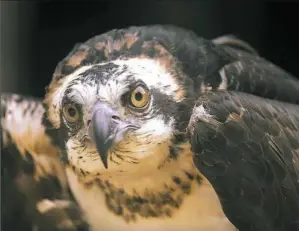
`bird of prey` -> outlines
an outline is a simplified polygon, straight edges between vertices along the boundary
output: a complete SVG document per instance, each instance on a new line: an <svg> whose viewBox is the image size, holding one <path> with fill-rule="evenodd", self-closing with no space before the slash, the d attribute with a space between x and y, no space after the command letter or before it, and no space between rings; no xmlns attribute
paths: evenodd
<svg viewBox="0 0 299 231"><path fill-rule="evenodd" d="M263 58L248 44L232 36L222 37L210 40L201 37L189 30L169 25L149 25L112 30L76 45L70 53L57 65L43 101L45 110L43 121L47 135L59 150L71 191L87 219L90 229L94 231L132 231L141 230L174 231L178 230L199 231L266 231L299 230L299 185L298 181L299 159L299 81L285 71Z"/></svg>
<svg viewBox="0 0 299 231"><path fill-rule="evenodd" d="M2 194L1 199L2 217L2 230L29 231L69 231L84 230L85 225L81 211L70 196L64 169L58 157L58 150L51 144L51 140L45 133L45 129L42 125L41 121L44 111L41 100L31 97L26 97L15 94L1 94L1 182Z"/></svg>

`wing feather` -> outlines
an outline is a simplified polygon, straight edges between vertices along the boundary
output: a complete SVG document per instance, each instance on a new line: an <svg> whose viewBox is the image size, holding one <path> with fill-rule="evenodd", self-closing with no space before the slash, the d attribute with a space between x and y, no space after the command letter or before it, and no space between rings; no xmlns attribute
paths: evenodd
<svg viewBox="0 0 299 231"><path fill-rule="evenodd" d="M255 48L253 48L250 44L243 40L242 40L231 34L226 34L228 35L223 35L212 39L212 42L218 46L230 47L240 50L246 51L253 54L258 55L258 53Z"/></svg>
<svg viewBox="0 0 299 231"><path fill-rule="evenodd" d="M299 180L298 175L299 171L298 164L299 136L299 106L262 98L245 93L235 92L220 91L216 92L210 92L200 97L194 108L188 129L192 148L195 154L194 161L197 168L204 174L214 187L221 201L226 214L234 225L241 231L251 230L276 231L286 230L291 231L299 230Z"/></svg>
<svg viewBox="0 0 299 231"><path fill-rule="evenodd" d="M281 69L268 61L258 56L241 51L237 51L230 48L225 48L226 52L235 57L237 60L226 65L219 71L227 80L227 89L232 90L250 93L256 95L267 98L299 104L299 100L298 96L299 92L299 81L286 71Z"/></svg>

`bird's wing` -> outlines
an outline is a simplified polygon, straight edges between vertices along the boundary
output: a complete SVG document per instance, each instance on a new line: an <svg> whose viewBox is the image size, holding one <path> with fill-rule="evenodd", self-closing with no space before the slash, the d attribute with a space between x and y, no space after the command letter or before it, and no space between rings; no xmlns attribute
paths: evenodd
<svg viewBox="0 0 299 231"><path fill-rule="evenodd" d="M197 168L204 174L214 187L221 201L224 211L233 224L241 231L292 231L299 230L299 106L262 98L245 93L222 91L212 91L200 97L196 103L189 123L188 130L192 149L194 153L194 162Z"/></svg>
<svg viewBox="0 0 299 231"><path fill-rule="evenodd" d="M228 46L223 45L220 48L229 56L234 60L223 66L218 72L221 77L222 82L218 85L218 89L234 90L249 93L263 97L288 102L299 104L299 85L298 80L285 70L275 65L269 61L253 53L248 52ZM205 86L214 81L212 78L206 77L203 82Z"/></svg>
<svg viewBox="0 0 299 231"><path fill-rule="evenodd" d="M228 46L236 49L239 50L247 51L248 52L255 55L259 55L257 50L244 40L240 39L234 35L230 34L226 34L228 35L222 35L213 39L212 40L213 43L218 46L224 46L224 47Z"/></svg>
<svg viewBox="0 0 299 231"><path fill-rule="evenodd" d="M80 211L70 197L65 174L59 158L57 149L52 144L46 133L41 121L44 110L39 99L13 94L1 94L1 169L2 203L2 228L5 230L31 230L35 227L42 231L51 230L76 230L84 223L81 216Z"/></svg>

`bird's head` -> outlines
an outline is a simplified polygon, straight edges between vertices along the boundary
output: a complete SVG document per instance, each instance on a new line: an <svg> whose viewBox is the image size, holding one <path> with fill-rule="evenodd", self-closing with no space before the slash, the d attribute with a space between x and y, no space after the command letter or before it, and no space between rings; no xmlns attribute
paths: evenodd
<svg viewBox="0 0 299 231"><path fill-rule="evenodd" d="M177 149L184 138L184 133L191 110L191 104L187 103L186 95L191 93L187 89L188 79L181 74L179 70L168 69L153 59L141 58L133 58L124 60L117 60L79 68L74 72L56 83L49 91L45 101L47 108L47 118L64 141L62 148L66 161L86 173L100 173L106 171L128 171L137 168L142 168L142 164L151 165L158 167L169 158L175 157Z"/></svg>

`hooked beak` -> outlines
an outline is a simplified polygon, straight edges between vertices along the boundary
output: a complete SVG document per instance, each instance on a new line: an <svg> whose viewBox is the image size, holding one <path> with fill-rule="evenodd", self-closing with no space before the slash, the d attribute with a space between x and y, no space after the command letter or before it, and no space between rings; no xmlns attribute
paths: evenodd
<svg viewBox="0 0 299 231"><path fill-rule="evenodd" d="M137 127L127 122L121 120L119 113L108 105L102 102L97 102L93 110L92 120L89 128L89 132L92 139L96 146L96 148L106 169L108 168L108 152L111 147L114 143L118 142L123 139L126 132L131 129L137 129Z"/></svg>

